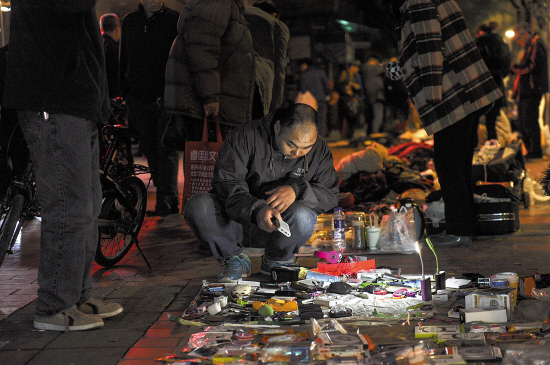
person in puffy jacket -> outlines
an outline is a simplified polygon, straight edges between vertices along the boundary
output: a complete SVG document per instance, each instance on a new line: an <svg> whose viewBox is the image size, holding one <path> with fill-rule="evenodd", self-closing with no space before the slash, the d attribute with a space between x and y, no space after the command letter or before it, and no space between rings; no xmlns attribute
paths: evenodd
<svg viewBox="0 0 550 365"><path fill-rule="evenodd" d="M178 35L173 43L166 67L165 102L166 111L184 118L188 134L187 140L201 140L204 117L213 117L218 116L223 136L227 135L232 128L243 124L249 120L254 79L254 50L251 36L243 15L244 7L240 0L195 0L188 3L185 9L181 12L178 22Z"/></svg>
<svg viewBox="0 0 550 365"><path fill-rule="evenodd" d="M323 139L318 136L315 110L306 104L294 104L286 108L281 108L261 119L250 122L234 130L225 141L217 157L211 191L192 196L185 205L184 216L195 235L202 243L209 246L214 256L225 267L218 277L219 282L233 282L247 275L251 269L250 261L243 248L253 239L255 244L265 245L265 253L262 258L261 271L267 275L275 267L293 264L293 257L312 235L318 214L331 210L337 205L339 188L338 177L334 168L332 153ZM282 219L289 225L291 236L287 237L278 231L275 222Z"/></svg>

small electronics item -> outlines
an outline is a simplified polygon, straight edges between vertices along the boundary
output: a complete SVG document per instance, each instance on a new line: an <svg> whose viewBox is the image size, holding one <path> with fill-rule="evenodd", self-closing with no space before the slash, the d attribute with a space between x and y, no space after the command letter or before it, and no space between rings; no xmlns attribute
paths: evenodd
<svg viewBox="0 0 550 365"><path fill-rule="evenodd" d="M438 333L436 342L444 342L446 346L485 346L485 338L484 333L471 333L462 333L452 334Z"/></svg>
<svg viewBox="0 0 550 365"><path fill-rule="evenodd" d="M333 264L339 263L342 259L342 255L338 252L333 250L328 252L324 251L315 251L315 256L324 259L328 261L328 263Z"/></svg>
<svg viewBox="0 0 550 365"><path fill-rule="evenodd" d="M461 355L464 360L469 361L498 361L502 360L502 353L500 348L495 346L472 346L468 347L458 347L458 354Z"/></svg>
<svg viewBox="0 0 550 365"><path fill-rule="evenodd" d="M287 237L291 237L291 234L289 226L285 221L276 219L275 222L276 228L277 226L278 231Z"/></svg>

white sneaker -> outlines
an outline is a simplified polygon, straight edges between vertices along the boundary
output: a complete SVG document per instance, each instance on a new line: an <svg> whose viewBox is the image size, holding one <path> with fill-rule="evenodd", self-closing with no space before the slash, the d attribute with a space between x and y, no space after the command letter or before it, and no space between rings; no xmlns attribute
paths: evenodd
<svg viewBox="0 0 550 365"><path fill-rule="evenodd" d="M47 317L43 317L35 316L34 321L34 327L39 330L62 331L78 331L101 327L105 324L99 316L86 314L76 309L76 305L53 316Z"/></svg>

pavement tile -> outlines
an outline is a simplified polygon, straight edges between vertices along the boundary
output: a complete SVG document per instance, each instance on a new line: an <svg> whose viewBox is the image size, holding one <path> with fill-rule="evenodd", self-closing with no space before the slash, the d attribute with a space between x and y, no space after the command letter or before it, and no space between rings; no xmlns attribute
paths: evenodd
<svg viewBox="0 0 550 365"><path fill-rule="evenodd" d="M137 343L132 348L171 348L169 347L175 348L178 344L180 342L180 338L176 337L172 338L170 337L157 337L153 338L146 337L139 339Z"/></svg>
<svg viewBox="0 0 550 365"><path fill-rule="evenodd" d="M0 332L0 341L9 341L0 351L9 350L42 350L50 343L62 334L61 332L49 331L40 331L32 329L32 320L22 327L30 327L29 330L22 331L21 328L15 327L11 330L2 328Z"/></svg>
<svg viewBox="0 0 550 365"><path fill-rule="evenodd" d="M117 363L119 364L116 365L158 365L161 363L160 362L153 360L123 360Z"/></svg>
<svg viewBox="0 0 550 365"><path fill-rule="evenodd" d="M75 348L94 348L98 349L114 347L122 347L126 349L133 346L143 335L145 331L139 330L131 330L123 328L111 328L106 320L106 327L85 331L73 331L64 333L49 344L45 349L51 349L62 348L66 349Z"/></svg>
<svg viewBox="0 0 550 365"><path fill-rule="evenodd" d="M176 337L180 338L185 336L188 332L188 327L178 326L179 327L167 328L152 328L147 331L144 336L150 338L167 337L171 338Z"/></svg>
<svg viewBox="0 0 550 365"><path fill-rule="evenodd" d="M166 348L131 348L123 358L127 360L132 359L153 360L166 354L170 354L174 353L175 348L171 346Z"/></svg>
<svg viewBox="0 0 550 365"><path fill-rule="evenodd" d="M96 348L62 349L47 349L42 351L26 365L111 365L116 365L118 362L124 355L127 349L123 347L106 347L100 349Z"/></svg>
<svg viewBox="0 0 550 365"><path fill-rule="evenodd" d="M41 352L38 350L4 350L4 347L0 352L0 364L19 365L23 365L30 364L28 363Z"/></svg>

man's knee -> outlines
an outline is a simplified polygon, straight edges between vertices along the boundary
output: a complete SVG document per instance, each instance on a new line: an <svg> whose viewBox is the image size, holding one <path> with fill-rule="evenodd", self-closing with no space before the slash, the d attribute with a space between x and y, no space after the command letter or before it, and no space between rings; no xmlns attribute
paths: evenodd
<svg viewBox="0 0 550 365"><path fill-rule="evenodd" d="M188 199L185 205L183 212L185 219L188 223L192 222L194 223L205 222L206 218L214 214L213 209L213 199L209 193L200 193L192 196Z"/></svg>
<svg viewBox="0 0 550 365"><path fill-rule="evenodd" d="M293 233L301 235L309 236L313 233L317 219L317 215L315 211L305 205L301 203L295 203L291 205L288 211L288 223L292 226ZM283 217L285 219L286 214L284 214Z"/></svg>

